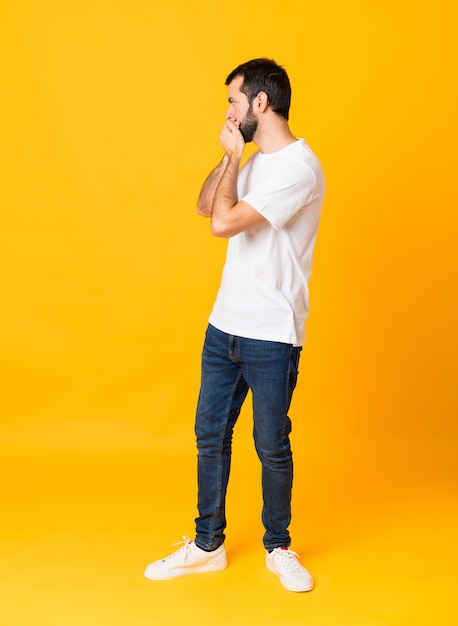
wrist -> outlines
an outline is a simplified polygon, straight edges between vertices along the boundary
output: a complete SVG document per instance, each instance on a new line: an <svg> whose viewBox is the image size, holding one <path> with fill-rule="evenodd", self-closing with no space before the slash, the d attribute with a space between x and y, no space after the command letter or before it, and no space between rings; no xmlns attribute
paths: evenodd
<svg viewBox="0 0 458 626"><path fill-rule="evenodd" d="M227 164L232 164L239 165L241 161L242 157L242 154L238 155L238 154L233 152L233 153L228 154L226 155L228 160L227 159Z"/></svg>

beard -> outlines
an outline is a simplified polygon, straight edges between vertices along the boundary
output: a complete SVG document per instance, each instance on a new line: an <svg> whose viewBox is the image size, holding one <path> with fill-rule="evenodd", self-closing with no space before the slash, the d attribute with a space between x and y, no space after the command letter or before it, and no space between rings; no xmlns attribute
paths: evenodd
<svg viewBox="0 0 458 626"><path fill-rule="evenodd" d="M251 105L243 120L241 121L239 129L245 142L248 143L252 141L258 126L258 120L253 113Z"/></svg>

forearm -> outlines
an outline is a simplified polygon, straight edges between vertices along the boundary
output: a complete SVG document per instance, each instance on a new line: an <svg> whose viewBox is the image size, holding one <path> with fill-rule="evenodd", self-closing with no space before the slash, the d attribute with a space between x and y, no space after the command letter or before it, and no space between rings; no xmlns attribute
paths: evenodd
<svg viewBox="0 0 458 626"><path fill-rule="evenodd" d="M221 161L208 176L205 181L200 192L197 204L197 213L202 216L206 217L210 217L212 216L215 193L219 183L225 171L228 161L227 155L225 155Z"/></svg>
<svg viewBox="0 0 458 626"><path fill-rule="evenodd" d="M215 190L213 202L213 218L218 219L223 217L226 211L230 210L238 201L237 192L237 182L240 164L240 159L230 157Z"/></svg>
<svg viewBox="0 0 458 626"><path fill-rule="evenodd" d="M212 214L211 218L212 222L212 232L216 234L226 227L230 218L230 211L238 203L237 183L240 165L240 159L235 157L229 157L227 164L217 186L214 194Z"/></svg>

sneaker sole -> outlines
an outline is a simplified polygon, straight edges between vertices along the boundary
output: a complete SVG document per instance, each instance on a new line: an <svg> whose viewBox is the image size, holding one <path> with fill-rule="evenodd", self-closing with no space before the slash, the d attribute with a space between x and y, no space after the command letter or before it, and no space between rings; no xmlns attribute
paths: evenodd
<svg viewBox="0 0 458 626"><path fill-rule="evenodd" d="M279 577L280 581L284 588L290 591L295 592L307 592L313 590L314 586L314 582L312 579L309 584L305 585L297 586L291 585L287 585L284 579L273 569L267 561L266 563L267 569Z"/></svg>
<svg viewBox="0 0 458 626"><path fill-rule="evenodd" d="M227 568L227 559L225 554L215 559L211 562L204 565L183 567L179 569L177 568L175 572L161 572L149 571L148 566L143 574L147 579L154 580L170 580L188 575L221 571Z"/></svg>

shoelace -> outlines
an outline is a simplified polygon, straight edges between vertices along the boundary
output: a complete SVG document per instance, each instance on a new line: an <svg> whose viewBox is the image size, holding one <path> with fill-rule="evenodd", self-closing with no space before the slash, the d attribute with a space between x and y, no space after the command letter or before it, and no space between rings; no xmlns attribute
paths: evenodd
<svg viewBox="0 0 458 626"><path fill-rule="evenodd" d="M299 558L299 555L295 552L291 550L286 550L279 548L275 550L275 557L280 557L280 562L282 566L290 573L299 572L303 572L303 568L297 559Z"/></svg>
<svg viewBox="0 0 458 626"><path fill-rule="evenodd" d="M175 546L183 544L181 548L171 554L163 559L164 563L166 561L168 562L176 560L182 553L184 550L185 552L184 560L186 560L187 554L189 550L189 546L191 545L191 541L189 537L183 535L183 541L177 542L171 545Z"/></svg>

